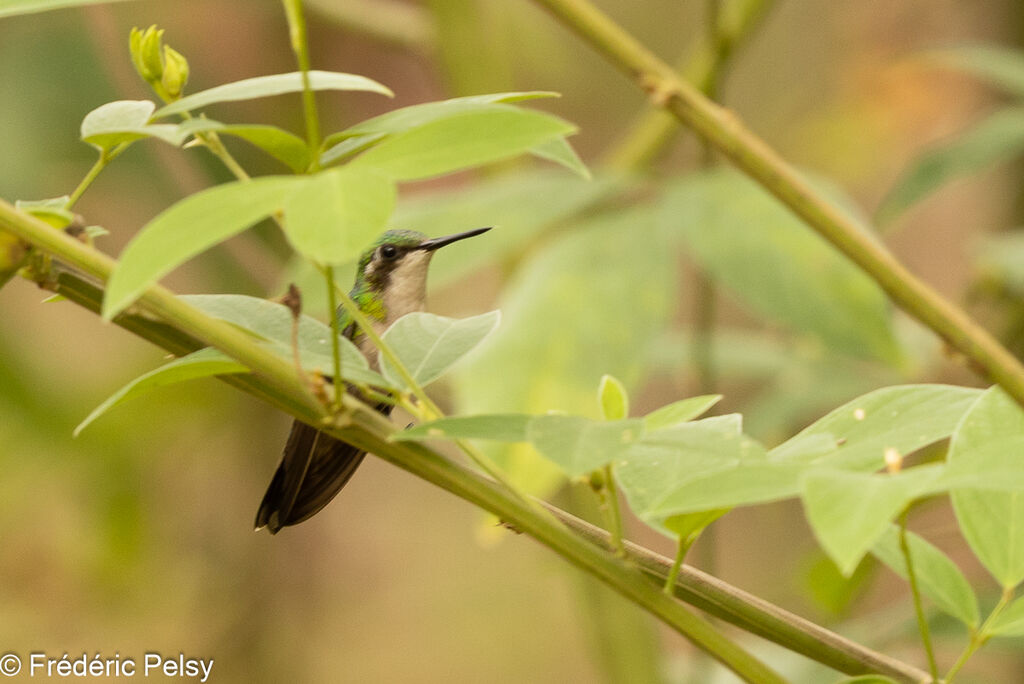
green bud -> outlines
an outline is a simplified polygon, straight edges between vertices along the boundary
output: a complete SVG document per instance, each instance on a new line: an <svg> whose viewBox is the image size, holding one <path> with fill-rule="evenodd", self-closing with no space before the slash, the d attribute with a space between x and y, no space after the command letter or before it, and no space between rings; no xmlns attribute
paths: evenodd
<svg viewBox="0 0 1024 684"><path fill-rule="evenodd" d="M154 25L147 30L142 39L140 55L145 71L142 75L147 81L154 83L161 80L164 67L161 52L161 43L164 30L158 30Z"/></svg>
<svg viewBox="0 0 1024 684"><path fill-rule="evenodd" d="M622 383L611 375L605 375L601 378L598 395L602 416L605 420L621 420L628 417L629 409L628 395Z"/></svg>
<svg viewBox="0 0 1024 684"><path fill-rule="evenodd" d="M171 101L180 98L189 77L189 66L185 57L165 44L164 49L164 69L162 77L162 87Z"/></svg>

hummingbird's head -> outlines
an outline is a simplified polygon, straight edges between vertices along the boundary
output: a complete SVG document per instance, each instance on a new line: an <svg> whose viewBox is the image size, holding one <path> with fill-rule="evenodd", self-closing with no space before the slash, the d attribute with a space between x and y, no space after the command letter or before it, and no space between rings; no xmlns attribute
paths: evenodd
<svg viewBox="0 0 1024 684"><path fill-rule="evenodd" d="M382 298L382 302L389 318L396 318L410 312L424 309L427 271L434 251L451 243L487 232L490 227L473 230L438 238L430 238L419 232L403 230L391 230L384 233L372 247L362 255L358 266L357 289L372 291Z"/></svg>

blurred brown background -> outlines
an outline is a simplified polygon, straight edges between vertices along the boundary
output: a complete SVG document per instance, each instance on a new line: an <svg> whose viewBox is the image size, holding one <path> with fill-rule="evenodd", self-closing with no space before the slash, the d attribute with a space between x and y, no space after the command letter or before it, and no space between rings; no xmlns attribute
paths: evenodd
<svg viewBox="0 0 1024 684"><path fill-rule="evenodd" d="M524 537L494 533L474 508L371 457L338 499L312 520L274 537L250 531L253 514L277 462L290 419L214 381L175 387L117 409L73 441L70 431L91 409L126 381L160 363L162 352L68 303L40 304L46 294L16 280L0 296L0 651L141 656L147 650L215 659L214 682L601 682L602 659L595 651L589 590L568 566ZM923 67L910 58L922 49L964 43L1024 44L1024 8L1016 0L863 0L856 2L782 0L738 57L723 94L726 102L792 162L835 179L870 212L916 152L976 119L992 105L993 96L968 78ZM130 67L126 40L131 27L158 24L192 65L191 92L239 78L294 70L282 8L272 0L129 2L0 20L0 197L34 199L70 193L93 161L92 150L77 139L81 117L104 101L152 97ZM393 9L370 1L307 0L313 64L317 68L365 74L396 91L394 103L369 94L321 94L322 126L327 133L395 106L478 92L555 89L563 98L537 103L581 126L574 142L585 161L595 160L645 106L640 92L530 3L471 0L399 3L407 13L374 29L374 11ZM976 236L1017 223L1019 177L1005 167L951 186L910 213L888 242L911 268L953 298L962 298L972 279L968 258ZM713 565L726 580L817 620L836 619L806 587L816 554L797 506L779 505L738 511L717 526ZM151 141L134 145L86 194L75 210L113 233L100 246L114 255L137 228L172 201L228 177L202 150L180 151ZM179 270L165 282L179 290L279 295L281 254L255 238L242 237ZM701 30L702 2L604 0L600 4L661 55L674 62ZM486 272L471 291L462 283L430 292L434 312L456 314L493 309L498 287ZM222 106L226 120L268 122L300 132L302 115L297 96ZM876 635L879 623L899 631L907 611L891 627L887 605L892 579L884 576L858 605L844 633ZM667 681L733 681L714 670L701 671L680 637L661 633ZM765 646L766 657L800 681L829 681L831 677ZM692 163L697 146L684 135L661 163L666 170ZM281 172L257 152L236 146L241 161L256 174ZM687 391L655 384L635 402L648 408ZM637 526L633 536L666 552L670 544ZM967 383L977 380L950 365L937 377ZM940 532L953 526L941 509L929 524ZM410 196L444 187L445 181L406 189ZM917 658L909 631L900 654ZM790 434L798 425L777 425L771 435ZM978 566L958 556L976 578Z"/></svg>

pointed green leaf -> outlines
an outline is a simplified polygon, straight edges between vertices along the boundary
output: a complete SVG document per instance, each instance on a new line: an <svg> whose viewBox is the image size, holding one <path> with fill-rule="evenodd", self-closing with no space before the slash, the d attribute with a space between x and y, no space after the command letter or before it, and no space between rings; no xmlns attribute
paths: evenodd
<svg viewBox="0 0 1024 684"><path fill-rule="evenodd" d="M995 619L989 626L985 633L995 636L1012 637L1017 637L1024 636L1024 597L1016 599L1005 608Z"/></svg>
<svg viewBox="0 0 1024 684"><path fill-rule="evenodd" d="M921 537L908 531L907 542L920 591L937 605L939 609L959 620L973 630L979 623L979 613L977 599L970 585L958 567L940 550ZM901 577L907 579L906 563L899 544L899 528L892 524L871 549L871 553Z"/></svg>
<svg viewBox="0 0 1024 684"><path fill-rule="evenodd" d="M284 304L253 297L240 295L182 295L181 299L212 317L227 321L256 334L271 342L278 354L292 359L292 313ZM306 315L301 315L298 333L298 344L302 366L307 371L317 370L328 377L334 374L330 327ZM342 336L339 340L341 348L342 375L350 382L386 388L390 385L380 375L369 369L367 360L355 345Z"/></svg>
<svg viewBox="0 0 1024 684"><path fill-rule="evenodd" d="M302 173L309 167L311 156L305 141L294 134L274 126L267 125L233 124L224 124L207 119L194 119L179 125L179 130L196 132L210 130L222 135L228 135L242 139L258 147L287 166L296 173Z"/></svg>
<svg viewBox="0 0 1024 684"><path fill-rule="evenodd" d="M943 465L929 465L912 468L893 474L872 474L851 472L821 468L808 471L802 479L802 496L808 520L822 547L835 562L844 575L850 575L864 556L886 531L894 518L913 500L932 491L932 486L942 475Z"/></svg>
<svg viewBox="0 0 1024 684"><path fill-rule="evenodd" d="M543 142L528 151L535 156L554 162L572 171L582 178L589 180L591 177L591 173L569 142L564 138L559 137Z"/></svg>
<svg viewBox="0 0 1024 684"><path fill-rule="evenodd" d="M36 13L50 10L113 2L122 0L1 0L0 5L0 17L15 16L13 15Z"/></svg>
<svg viewBox="0 0 1024 684"><path fill-rule="evenodd" d="M208 376L249 372L247 368L215 349L205 348L166 364L135 379L120 389L91 412L75 429L73 434L77 436L82 430L112 408L128 400L145 394L159 387Z"/></svg>
<svg viewBox="0 0 1024 684"><path fill-rule="evenodd" d="M773 457L790 449L794 440L825 434L840 444L837 449L831 450L812 462L842 469L872 471L885 467L884 454L887 449L895 449L902 457L951 435L963 416L981 394L981 390L947 385L903 385L884 388L871 392L841 406L806 428L793 438L772 451Z"/></svg>
<svg viewBox="0 0 1024 684"><path fill-rule="evenodd" d="M581 476L623 457L630 445L638 441L643 434L643 423L639 418L613 421L592 421L579 416L555 415L535 416L528 424L527 432L529 439L543 456L555 463L571 477Z"/></svg>
<svg viewBox="0 0 1024 684"><path fill-rule="evenodd" d="M534 417L526 414L488 414L486 415L448 417L422 424L394 434L391 438L397 440L450 439L477 439L507 442L528 442L528 423Z"/></svg>
<svg viewBox="0 0 1024 684"><path fill-rule="evenodd" d="M500 310L462 319L448 318L420 312L403 316L384 332L383 339L392 349L418 384L424 386L436 380L485 339L499 324L501 316ZM401 376L385 356L381 354L381 366L384 377L398 386L405 386Z"/></svg>
<svg viewBox="0 0 1024 684"><path fill-rule="evenodd" d="M981 171L1003 161L1024 153L1024 109L1017 108L999 111L958 137L944 145L929 150L913 161L883 201L878 212L878 220L883 223L893 219L952 180Z"/></svg>
<svg viewBox="0 0 1024 684"><path fill-rule="evenodd" d="M160 214L147 224L126 246L108 284L101 315L109 320L129 305L148 287L182 263L281 209L287 198L306 180L301 178L272 176L220 185L186 197Z"/></svg>
<svg viewBox="0 0 1024 684"><path fill-rule="evenodd" d="M598 396L603 418L610 421L615 420L621 420L627 418L629 413L629 405L628 396L625 388L621 382L612 376L607 374L601 377Z"/></svg>
<svg viewBox="0 0 1024 684"><path fill-rule="evenodd" d="M1004 589L1010 589L1024 580L1024 490L1005 492L957 489L951 493L954 509L963 535L977 557ZM948 457L951 470L970 470L977 454L983 454L978 465L1000 458L1000 451L1019 461L1024 432L1024 411L997 386L985 392L969 410L952 436Z"/></svg>
<svg viewBox="0 0 1024 684"><path fill-rule="evenodd" d="M170 115L199 109L216 103L247 100L288 93L294 93L303 91L302 72L287 73L250 78L214 87L182 98L157 110L153 118L162 118ZM318 90L359 91L380 93L390 97L394 94L385 86L369 78L352 74L312 70L308 73L311 89Z"/></svg>
<svg viewBox="0 0 1024 684"><path fill-rule="evenodd" d="M69 196L65 195L60 197L37 200L16 200L15 208L28 213L43 220L55 228L62 229L71 223L74 218L73 213L65 208L69 200Z"/></svg>
<svg viewBox="0 0 1024 684"><path fill-rule="evenodd" d="M681 400L662 407L650 413L644 417L645 427L648 432L656 430L675 426L682 423L688 422L702 415L722 399L722 395L702 395Z"/></svg>
<svg viewBox="0 0 1024 684"><path fill-rule="evenodd" d="M687 513L670 516L663 521L663 526L682 540L692 544L707 527L730 511L730 508L721 508L691 513Z"/></svg>
<svg viewBox="0 0 1024 684"><path fill-rule="evenodd" d="M149 100L142 101L117 101L104 104L88 113L81 123L81 139L101 150L107 150L123 142L128 142L146 137L156 137L176 146L182 143L185 137L174 124L148 124L156 105Z"/></svg>
<svg viewBox="0 0 1024 684"><path fill-rule="evenodd" d="M817 336L830 349L851 355L898 363L902 354L893 334L890 303L879 286L822 238L805 228L800 219L754 182L734 171L724 169L685 177L669 189L662 203L662 224L669 235L680 236L701 266L750 308L769 319ZM836 202L844 207L849 201L839 197Z"/></svg>
<svg viewBox="0 0 1024 684"><path fill-rule="evenodd" d="M1024 54L1021 50L991 45L959 46L958 47L929 52L925 56L929 59L976 76L992 84L1017 97L1024 97Z"/></svg>
<svg viewBox="0 0 1024 684"><path fill-rule="evenodd" d="M726 461L722 467L704 470L680 481L672 491L665 494L656 504L650 507L650 517L658 517L674 513L695 512L721 508L730 508L771 502L796 497L800 491L800 480L807 467L798 465L764 462L751 458L734 461Z"/></svg>
<svg viewBox="0 0 1024 684"><path fill-rule="evenodd" d="M520 154L545 141L574 133L576 127L552 115L502 104L489 104L477 110L434 121L387 138L360 155L349 164L360 169L374 168L398 181L414 180L437 176L505 159Z"/></svg>
<svg viewBox="0 0 1024 684"><path fill-rule="evenodd" d="M298 252L319 263L338 264L357 258L364 249L370 245L383 229L394 207L396 192L393 181L368 169L358 170L346 167L325 171L309 177L289 195L284 204L285 221L284 226L285 234Z"/></svg>

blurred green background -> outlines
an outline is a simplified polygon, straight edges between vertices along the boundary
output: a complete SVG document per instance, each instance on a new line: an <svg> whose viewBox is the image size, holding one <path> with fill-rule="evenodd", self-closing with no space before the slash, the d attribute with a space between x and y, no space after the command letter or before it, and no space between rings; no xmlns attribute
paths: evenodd
<svg viewBox="0 0 1024 684"><path fill-rule="evenodd" d="M174 388L117 409L72 441L72 428L112 391L162 361L162 352L68 303L39 303L47 294L18 279L0 293L0 651L141 656L147 650L215 659L213 681L396 682L733 681L695 656L683 641L632 614L531 541L500 530L471 506L372 458L324 513L275 537L250 531L253 514L280 456L290 419L212 380ZM396 224L439 234L495 223L492 242L477 241L469 258L455 249L438 256L430 310L456 316L502 307L506 324L482 355L439 393L448 407L464 411L562 409L591 412L598 377L612 371L630 385L638 412L700 391L689 352L697 279L692 249L664 237L681 206L661 199L661 181L696 168L702 154L693 136L679 135L644 178L598 176L590 185L537 164L514 164L405 188ZM1014 0L780 1L737 55L721 96L788 160L841 187L870 214L918 153L1000 107L1002 96L962 74L921 63L919 51L969 42L1024 46L1024 7ZM87 112L109 100L151 98L128 61L127 32L156 23L192 66L190 92L246 77L294 70L282 8L274 0L140 1L0 19L0 143L0 196L12 201L70 193L93 161L93 150L78 140L78 124ZM364 74L393 88L395 102L364 93L319 96L325 133L398 106L480 92L554 89L562 98L534 103L581 126L573 144L593 169L646 105L639 91L530 3L477 0L406 2L307 0L313 67ZM726 292L719 299L715 389L727 394L722 411L743 411L748 432L772 445L846 399L882 385L908 381L979 382L923 332L899 316L883 322L900 350L891 356L838 349L828 337ZM890 575L868 568L844 583L816 550L797 505L779 504L732 512L694 549L694 563L749 591L912 661L919 658L903 590ZM964 302L1010 344L1019 344L1020 301L1009 275L985 261L985 237L1017 226L1022 214L1019 161L947 186L889 226L885 238L902 260L946 295ZM114 255L142 224L180 197L230 177L208 154L147 141L135 145L100 177L75 210L111 231L99 246ZM279 295L288 277L287 247L265 226L214 250L165 279L177 291ZM600 4L668 61L685 54L703 30L704 2L603 0ZM224 120L262 122L302 131L298 96L219 106ZM919 515L918 527L988 586L958 539L947 508L936 505ZM972 667L977 681L1012 681L1024 658L997 645L991 658ZM756 645L771 663L800 682L831 677L774 647ZM519 477L551 491L546 471L529 454L504 454ZM232 149L254 174L283 172L257 151L236 144ZM669 554L670 543L636 523L630 537Z"/></svg>

